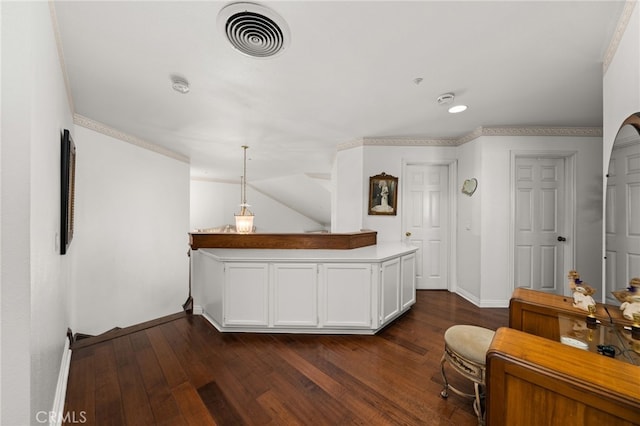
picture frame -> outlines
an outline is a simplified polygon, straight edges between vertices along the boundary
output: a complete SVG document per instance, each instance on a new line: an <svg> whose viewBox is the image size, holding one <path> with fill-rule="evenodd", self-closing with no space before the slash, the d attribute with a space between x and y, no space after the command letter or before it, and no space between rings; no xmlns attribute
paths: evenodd
<svg viewBox="0 0 640 426"><path fill-rule="evenodd" d="M369 192L369 202L368 215L397 215L397 209L398 178L382 172L383 173L370 177Z"/></svg>
<svg viewBox="0 0 640 426"><path fill-rule="evenodd" d="M61 185L60 222L60 254L63 255L67 253L74 234L75 180L76 158L76 147L69 131L70 130L64 129L61 136L61 177L60 181Z"/></svg>

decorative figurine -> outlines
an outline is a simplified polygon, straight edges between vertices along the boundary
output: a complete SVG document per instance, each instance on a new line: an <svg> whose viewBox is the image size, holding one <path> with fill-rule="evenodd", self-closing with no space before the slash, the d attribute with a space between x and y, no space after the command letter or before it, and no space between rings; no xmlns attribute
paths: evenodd
<svg viewBox="0 0 640 426"><path fill-rule="evenodd" d="M590 304L588 305L587 306L588 314L586 318L587 327L591 329L595 329L596 328L597 320L595 316L596 310L596 305L594 304Z"/></svg>
<svg viewBox="0 0 640 426"><path fill-rule="evenodd" d="M640 312L636 312L632 314L633 320L633 324L631 328L631 335L633 340L640 340ZM634 351L640 353L640 351L635 349L640 349L640 343L638 342L634 342Z"/></svg>
<svg viewBox="0 0 640 426"><path fill-rule="evenodd" d="M614 296L620 303L624 303L629 301L629 297L636 294L640 294L640 278L634 277L629 281L629 286L623 289L617 290L611 292Z"/></svg>
<svg viewBox="0 0 640 426"><path fill-rule="evenodd" d="M574 298L573 306L581 309L590 313L589 306L591 305L595 306L596 303L592 296L595 292L595 289L582 281L579 274L576 270L570 270L568 274L569 286L573 292L573 300Z"/></svg>
<svg viewBox="0 0 640 426"><path fill-rule="evenodd" d="M640 292L635 292L637 293L632 293L628 294L624 302L621 304L620 309L623 310L623 316L630 320L634 320L634 314L640 314Z"/></svg>

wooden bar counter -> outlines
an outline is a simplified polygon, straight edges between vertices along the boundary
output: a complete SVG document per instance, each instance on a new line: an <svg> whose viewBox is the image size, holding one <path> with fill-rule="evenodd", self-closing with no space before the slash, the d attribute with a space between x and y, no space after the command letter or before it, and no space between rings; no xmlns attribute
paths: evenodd
<svg viewBox="0 0 640 426"><path fill-rule="evenodd" d="M377 241L377 231L361 231L350 233L254 233L247 234L216 232L193 232L189 233L191 250L197 250L203 248L226 248L253 249L311 249L346 250L375 245Z"/></svg>

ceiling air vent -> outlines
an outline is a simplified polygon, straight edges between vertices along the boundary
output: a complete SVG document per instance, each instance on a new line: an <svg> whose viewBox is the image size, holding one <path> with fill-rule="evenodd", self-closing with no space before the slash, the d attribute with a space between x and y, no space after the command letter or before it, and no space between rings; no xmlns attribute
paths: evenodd
<svg viewBox="0 0 640 426"><path fill-rule="evenodd" d="M289 31L286 22L275 12L263 6L252 3L233 3L223 8L218 15L218 25L235 49L246 55L259 58L266 58L274 56L283 51L289 45Z"/></svg>

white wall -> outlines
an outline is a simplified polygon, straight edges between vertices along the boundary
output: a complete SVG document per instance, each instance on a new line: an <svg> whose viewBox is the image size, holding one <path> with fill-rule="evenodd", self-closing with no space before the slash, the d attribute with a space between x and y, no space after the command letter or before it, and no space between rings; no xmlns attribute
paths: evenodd
<svg viewBox="0 0 640 426"><path fill-rule="evenodd" d="M457 224L458 229L457 236L456 252L458 265L457 280L454 290L475 303L480 303L481 288L481 260L482 256L481 247L482 236L481 232L482 206L483 193L491 190L486 185L482 172L482 161L479 139L461 145L457 150L458 160L458 184L455 188L461 188L464 180L474 178L478 180L478 186L475 193L471 196L466 195L456 190L458 199Z"/></svg>
<svg viewBox="0 0 640 426"><path fill-rule="evenodd" d="M35 414L40 411L49 412L52 408L68 323L68 283L71 259L60 255L58 249L60 192L59 187L60 135L62 128L71 128L72 122L57 54L49 10L47 2L2 2L2 131L1 174L2 190L1 311L2 343L0 424L19 425L35 423Z"/></svg>
<svg viewBox="0 0 640 426"><path fill-rule="evenodd" d="M200 180L191 180L190 190L191 194L190 221L190 229L202 229L219 227L227 224L235 225L234 213L239 212L240 196L240 183L229 183ZM302 232L322 230L323 225L293 210L281 203L248 186L247 191L247 200L251 211L255 214L254 225L258 232Z"/></svg>
<svg viewBox="0 0 640 426"><path fill-rule="evenodd" d="M577 269L585 281L596 286L600 285L601 269L601 237L599 231L602 225L602 199L601 151L601 139L596 137L530 137L504 136L488 137L484 136L479 139L482 161L482 179L480 183L483 190L481 204L481 284L479 297L481 306L495 306L507 303L514 288L509 279L510 245L510 222L511 207L510 194L511 150L523 153L527 151L538 152L576 152L576 206L575 265L568 265L565 269Z"/></svg>
<svg viewBox="0 0 640 426"><path fill-rule="evenodd" d="M576 264L568 267L578 269L588 282L598 285L601 275L600 261L601 245L599 230L602 224L601 203L601 139L590 137L550 137L484 136L458 147L404 146L367 146L340 151L337 160L337 170L349 175L348 179L338 179L338 203L349 202L351 211L342 210L335 228L344 229L345 223L353 223L361 218L363 228L378 231L378 242L403 240L402 217L402 205L403 165L411 163L456 164L458 182L452 182L457 207L452 221L457 227L453 232L456 237L453 262L454 268L450 289L457 292L480 306L507 306L513 290L510 280L510 195L511 151L576 152L576 189L577 193L576 220ZM398 177L400 189L398 200L399 215L394 216L368 216L368 178L382 172ZM479 189L471 198L459 192L463 180L473 177L479 180ZM359 158L361 152L362 172L357 177ZM354 205L353 199L360 201L358 205Z"/></svg>
<svg viewBox="0 0 640 426"><path fill-rule="evenodd" d="M363 146L338 151L336 157L334 169L332 172L332 178L335 193L332 196L332 217L331 232L352 232L367 228L363 224L363 207L368 191L364 192L365 181L363 171Z"/></svg>
<svg viewBox="0 0 640 426"><path fill-rule="evenodd" d="M358 211L362 218L363 228L378 231L378 242L393 241L398 241L404 238L402 226L402 181L403 165L408 164L419 164L423 163L438 164L448 164L456 161L456 150L452 147L431 147L399 146L394 147L384 146L365 146L363 152L363 173L358 190L364 195L361 200ZM398 214L394 216L368 215L369 177L377 175L383 172L399 178L398 209Z"/></svg>
<svg viewBox="0 0 640 426"><path fill-rule="evenodd" d="M180 311L188 292L189 164L176 160L76 125L73 135L77 150L75 235L69 250L75 260L72 295L73 314L71 322L74 332L98 334L117 326L124 327Z"/></svg>

